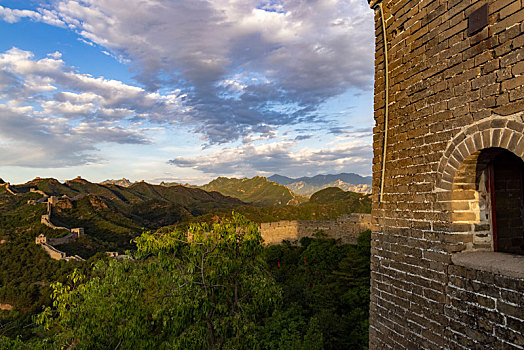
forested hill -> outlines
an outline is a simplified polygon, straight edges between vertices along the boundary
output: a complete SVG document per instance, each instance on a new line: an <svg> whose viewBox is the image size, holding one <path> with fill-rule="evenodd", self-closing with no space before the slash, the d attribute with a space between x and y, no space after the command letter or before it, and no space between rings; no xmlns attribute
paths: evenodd
<svg viewBox="0 0 524 350"><path fill-rule="evenodd" d="M155 185L144 182L138 182L134 183L129 186L121 186L113 183L97 184L78 177L61 183L57 180L52 178L37 178L24 184L11 186L18 192L23 193L29 192L30 188L35 188L44 192L49 195L60 196L64 196L77 199L87 195L97 196L103 199L130 205L152 200L158 200L180 205L185 206L189 205L207 208L224 206L232 206L244 203L240 200L223 195L217 192L209 192L201 189L182 186L172 186L168 187L159 185Z"/></svg>
<svg viewBox="0 0 524 350"><path fill-rule="evenodd" d="M324 204L333 203L339 201L351 201L356 199L361 200L363 199L362 195L357 193L343 190L337 187L329 187L316 192L312 195L309 200L310 203Z"/></svg>
<svg viewBox="0 0 524 350"><path fill-rule="evenodd" d="M40 309L41 305L49 302L49 283L56 281L63 281L73 268L78 267L89 269L90 263L70 262L52 260L41 247L35 244L35 237L41 234L51 237L57 237L65 234L66 230L54 230L41 223L41 216L46 214L46 203L29 204L28 201L37 201L43 198L42 193L30 191L36 189L50 195L59 197L58 203L52 207L52 224L69 228L80 227L85 228L85 235L73 242L56 246L69 256L77 254L86 259L95 256L104 256L106 251L117 251L122 253L127 249L133 249L132 239L147 230L153 230L166 225L171 225L189 218L218 210L230 210L244 203L240 200L222 195L217 192L209 192L199 189L180 186L166 187L148 184L143 182L134 184L127 188L112 184L106 185L96 184L79 178L62 183L52 178L37 178L24 184L11 186L12 193L7 191L5 185L0 186L0 304L17 311L9 313L0 309L0 326L8 324L11 330L23 330L25 325L31 324L31 315ZM0 334L12 335L12 331L3 330Z"/></svg>
<svg viewBox="0 0 524 350"><path fill-rule="evenodd" d="M298 196L286 187L271 181L264 177L256 176L252 178L244 178L240 179L232 178L220 177L205 185L198 187L207 191L216 191L221 193L221 194L237 198L247 203L263 206L273 206L296 205L307 201L307 199L301 196Z"/></svg>
<svg viewBox="0 0 524 350"><path fill-rule="evenodd" d="M359 193L344 191L336 187L324 189L312 195L308 201L297 205L273 206L262 206L246 204L235 208L235 211L247 217L248 219L258 223L271 222L275 222L283 220L326 220L335 219L345 214L356 213L371 213L371 196ZM231 210L222 210L192 218L176 226L185 226L195 222L204 222L211 223L218 217L227 217L231 215ZM166 227L160 230L164 232L173 229L172 227Z"/></svg>

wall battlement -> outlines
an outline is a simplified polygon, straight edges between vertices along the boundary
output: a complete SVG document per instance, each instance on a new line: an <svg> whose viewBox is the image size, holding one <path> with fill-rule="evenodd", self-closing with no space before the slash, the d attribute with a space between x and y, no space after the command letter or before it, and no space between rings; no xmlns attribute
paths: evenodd
<svg viewBox="0 0 524 350"><path fill-rule="evenodd" d="M348 215L342 215L336 219L319 221L313 220L303 220L283 221L267 223L262 223L260 226L261 234L266 244L279 244L285 241L298 241L304 237L312 237L316 232L321 231L329 238L340 239L343 244L356 244L357 238L360 233L371 228L371 214L350 214Z"/></svg>

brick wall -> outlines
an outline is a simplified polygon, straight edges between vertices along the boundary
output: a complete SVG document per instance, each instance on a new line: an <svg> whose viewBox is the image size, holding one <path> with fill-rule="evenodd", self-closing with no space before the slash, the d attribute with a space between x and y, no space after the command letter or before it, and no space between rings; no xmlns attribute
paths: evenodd
<svg viewBox="0 0 524 350"><path fill-rule="evenodd" d="M524 348L524 275L514 274L507 276L504 270L487 271L485 266L460 267L456 254L494 250L488 193L485 187L486 166L500 150L506 150L524 159L524 6L521 0L474 1L470 0L373 0L369 3L375 12L375 34L376 38L374 115L376 123L374 128L372 270L370 320L370 347L374 349L399 348ZM379 4L383 7L388 51L389 97L388 137L385 141L385 76L384 41ZM468 35L468 16L488 4L488 24L475 34ZM382 202L380 198L382 170L385 177ZM515 269L524 270L524 261L519 259ZM386 148L385 168L382 169L384 148Z"/></svg>
<svg viewBox="0 0 524 350"><path fill-rule="evenodd" d="M454 265L450 265L448 272L449 278L447 289L447 301L444 311L449 324L449 334L448 345L452 348L461 348L472 349L478 347L480 343L486 348L518 348L524 346L524 338L523 334L524 324L522 310L522 290L524 290L524 280L511 278L474 269Z"/></svg>

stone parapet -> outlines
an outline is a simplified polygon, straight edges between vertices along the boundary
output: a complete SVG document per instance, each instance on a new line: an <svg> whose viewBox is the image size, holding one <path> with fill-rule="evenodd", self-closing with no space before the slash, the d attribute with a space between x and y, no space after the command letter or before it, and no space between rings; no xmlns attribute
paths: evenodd
<svg viewBox="0 0 524 350"><path fill-rule="evenodd" d="M262 237L266 244L279 244L285 241L299 241L304 237L312 237L320 231L328 238L340 239L342 244L356 244L357 237L362 232L371 228L371 214L350 214L348 215L343 215L336 219L319 221L315 220L303 220L283 221L267 223L262 223L260 226Z"/></svg>
<svg viewBox="0 0 524 350"><path fill-rule="evenodd" d="M40 243L41 247L45 250L52 259L57 260L62 260L66 259L66 253L65 253L46 243L42 243L44 242Z"/></svg>

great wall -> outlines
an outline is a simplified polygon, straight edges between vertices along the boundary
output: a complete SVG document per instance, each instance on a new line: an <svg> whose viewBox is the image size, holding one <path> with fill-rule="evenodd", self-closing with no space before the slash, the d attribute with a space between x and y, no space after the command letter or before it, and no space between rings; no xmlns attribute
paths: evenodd
<svg viewBox="0 0 524 350"><path fill-rule="evenodd" d="M41 216L41 223L55 230L66 230L71 232L64 237L56 238L49 238L42 234L35 238L35 243L44 249L52 259L69 261L73 260L80 261L85 261L83 258L77 255L71 256L67 256L67 254L54 247L54 245L59 245L69 243L74 241L84 234L84 228L75 228L69 229L65 227L58 227L51 222L52 206L58 204L58 198L55 196L49 196L44 192L35 188L31 188L29 192L41 194L43 198L36 200L28 200L27 205L33 205L45 203L47 207L46 214ZM20 194L12 189L9 183L0 184L5 187L7 192L15 196ZM3 242L1 243L7 243L7 241Z"/></svg>
<svg viewBox="0 0 524 350"><path fill-rule="evenodd" d="M1 183L0 185L5 187L6 191L11 194L16 196L17 194L17 193L13 191L10 185L10 183Z"/></svg>
<svg viewBox="0 0 524 350"><path fill-rule="evenodd" d="M313 237L320 233L323 237L337 239L343 244L356 244L358 235L365 230L370 230L372 227L370 214L360 214L354 213L343 215L335 219L327 220L287 220L260 224L260 231L265 244L271 245L275 244L279 244L285 241L296 243L305 237ZM35 238L35 243L42 246L52 259L71 261L69 260L85 261L78 255L70 256L53 246L73 242L84 234L84 228L70 228L56 226L51 222L52 206L58 204L59 198L55 196L49 196L44 192L35 188L31 188L29 192L42 194L42 198L35 200L28 200L27 204L31 205L42 204L46 203L47 209L46 214L41 216L41 223L54 230L66 230L71 232L65 236L58 238L50 238L42 234ZM126 255L120 255L116 252L105 252L111 257L119 259L129 257ZM11 188L9 183L5 183L6 190L13 195L20 195ZM66 198L73 201L77 198Z"/></svg>
<svg viewBox="0 0 524 350"><path fill-rule="evenodd" d="M328 220L299 220L264 223L260 224L260 231L263 239L266 244L279 244L285 241L296 242L305 237L312 237L321 232L327 238L340 239L342 244L356 244L358 235L364 231L372 228L371 219L371 214L358 214L354 213L352 214L342 215L336 219Z"/></svg>
<svg viewBox="0 0 524 350"><path fill-rule="evenodd" d="M86 261L78 255L70 256L54 247L54 245L59 245L69 243L74 241L83 235L84 235L84 228L75 228L69 229L65 227L58 227L51 222L52 206L58 204L58 198L55 196L49 196L42 191L31 188L30 191L35 193L39 193L43 195L42 199L37 201L29 200L28 204L33 205L40 203L46 203L47 211L41 218L41 223L55 230L66 230L71 232L65 236L57 238L49 238L42 234L35 238L35 243L42 246L42 247L52 259L59 260L64 260L68 261L72 260L81 261Z"/></svg>

